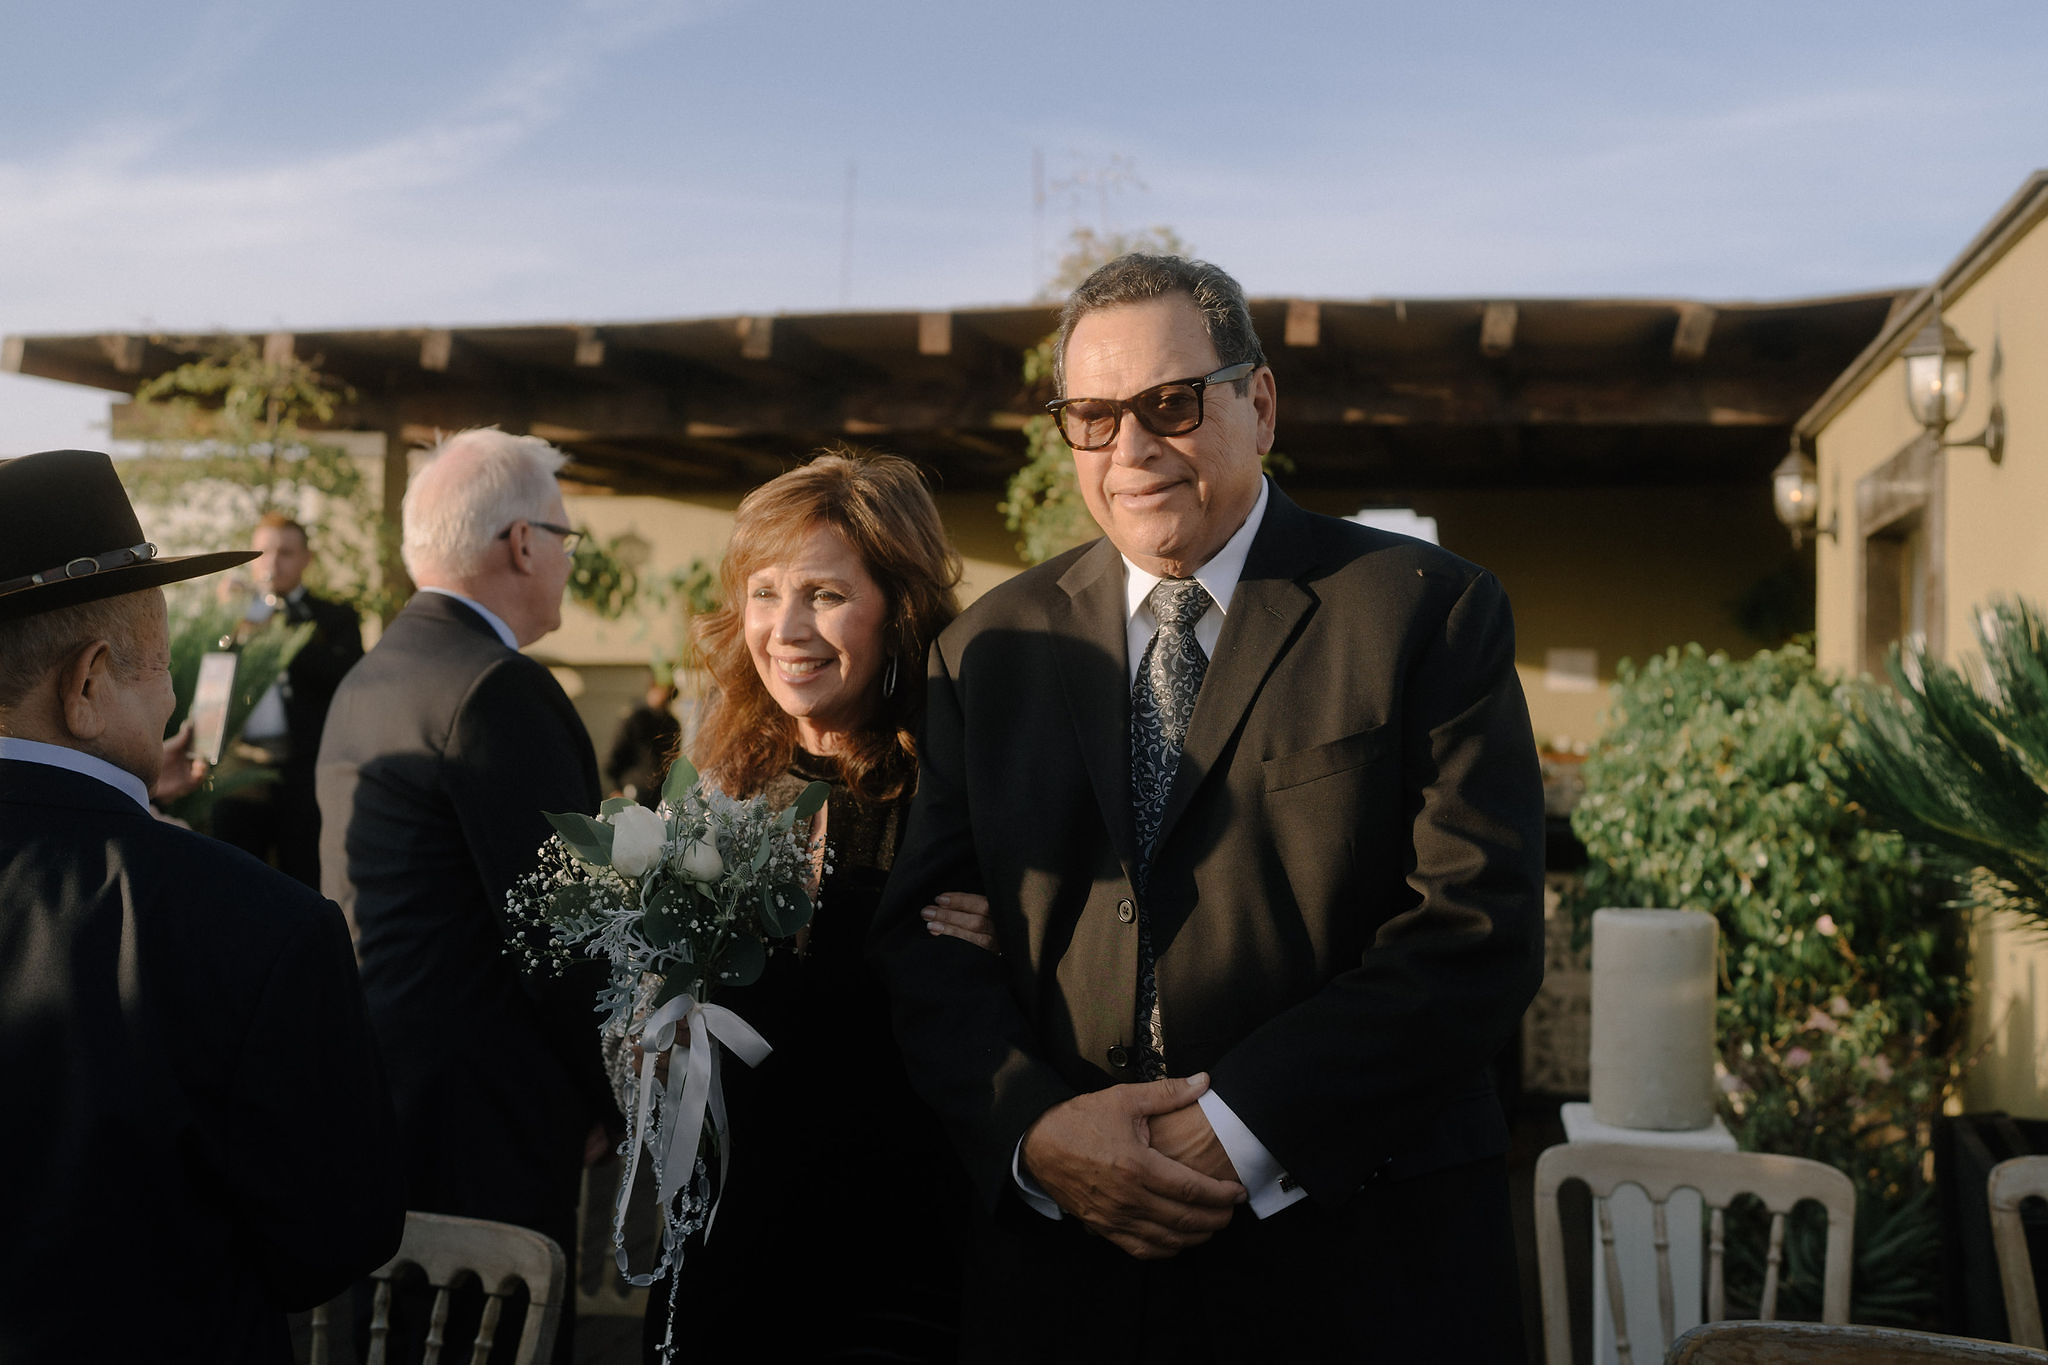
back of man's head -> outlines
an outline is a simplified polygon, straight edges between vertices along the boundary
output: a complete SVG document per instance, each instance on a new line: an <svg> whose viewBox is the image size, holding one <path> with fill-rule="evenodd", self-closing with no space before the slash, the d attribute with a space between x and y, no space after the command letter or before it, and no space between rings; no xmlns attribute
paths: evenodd
<svg viewBox="0 0 2048 1365"><path fill-rule="evenodd" d="M1244 290L1231 275L1211 263L1174 256L1129 253L1100 266L1075 288L1063 307L1055 345L1055 384L1065 394L1065 351L1074 328L1087 314L1106 308L1143 302L1175 293L1187 297L1199 311L1222 367L1248 361L1263 365L1267 361L1254 328ZM1238 392L1244 392L1244 381L1239 381Z"/></svg>
<svg viewBox="0 0 2048 1365"><path fill-rule="evenodd" d="M410 481L403 502L403 559L410 574L420 585L454 585L474 579L489 563L494 540L516 520L545 518L559 493L554 477L566 460L561 452L537 437L513 435L491 428L475 428L446 438L430 452L428 463Z"/></svg>
<svg viewBox="0 0 2048 1365"><path fill-rule="evenodd" d="M139 591L0 622L0 734L13 733L8 723L14 712L56 670L90 642L105 641L111 646L116 666L132 674L141 667L140 648L154 600L153 593Z"/></svg>

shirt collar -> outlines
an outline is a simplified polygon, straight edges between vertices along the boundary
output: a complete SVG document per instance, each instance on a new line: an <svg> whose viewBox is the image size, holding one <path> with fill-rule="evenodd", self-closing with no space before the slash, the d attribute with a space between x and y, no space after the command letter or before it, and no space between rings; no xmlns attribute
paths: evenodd
<svg viewBox="0 0 2048 1365"><path fill-rule="evenodd" d="M1252 543L1268 504L1268 484L1262 476L1258 497L1243 524L1214 556L1198 569L1193 576L1205 589L1223 614L1227 614ZM1153 589L1162 579L1135 564L1127 557L1123 557L1126 581L1126 619L1133 618L1146 603Z"/></svg>
<svg viewBox="0 0 2048 1365"><path fill-rule="evenodd" d="M94 755L70 748L22 738L0 736L0 758L52 766L92 778L115 788L135 801L146 813L149 809L148 789L140 778Z"/></svg>
<svg viewBox="0 0 2048 1365"><path fill-rule="evenodd" d="M462 603L478 613L497 635L507 648L517 652L519 648L516 638L507 624L496 614L475 599L446 588L429 586L422 586L417 591L442 595Z"/></svg>

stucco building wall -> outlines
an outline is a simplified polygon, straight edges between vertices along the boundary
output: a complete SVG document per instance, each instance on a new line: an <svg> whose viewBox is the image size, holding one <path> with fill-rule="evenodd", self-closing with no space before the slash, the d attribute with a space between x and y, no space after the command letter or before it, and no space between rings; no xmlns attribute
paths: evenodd
<svg viewBox="0 0 2048 1365"><path fill-rule="evenodd" d="M1925 594L1912 616L1943 655L1954 661L1976 651L1975 613L1996 594L2017 595L2048 606L2048 220L2048 178L2038 176L1942 277L1941 314L1973 350L1968 407L1946 432L1949 440L1973 438L1984 428L1994 397L2004 403L2008 432L2003 462L1994 465L1982 449L1963 447L1941 451L1928 475L1928 516L1907 536L1921 543L1904 557L1902 592ZM1814 434L1823 524L1836 526L1836 536L1819 544L1816 607L1820 661L1844 672L1870 669L1894 637L1872 600L1884 592L1889 564L1859 506L1859 486L1869 504L1882 467L1922 435L1905 402L1903 360L1882 355L1882 339L1855 388ZM1999 922L1979 921L1974 932L1972 1052L1982 1054L1965 1087L1968 1107L2048 1119L2048 945L2038 933Z"/></svg>

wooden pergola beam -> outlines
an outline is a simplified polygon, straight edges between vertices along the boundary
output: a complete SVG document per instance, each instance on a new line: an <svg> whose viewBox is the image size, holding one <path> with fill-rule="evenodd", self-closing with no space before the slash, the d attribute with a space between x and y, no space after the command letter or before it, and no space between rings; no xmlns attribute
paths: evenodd
<svg viewBox="0 0 2048 1365"><path fill-rule="evenodd" d="M1705 357L1717 315L1716 310L1706 304L1689 303L1680 305L1670 353L1675 362L1690 365L1697 364Z"/></svg>
<svg viewBox="0 0 2048 1365"><path fill-rule="evenodd" d="M1486 303L1482 316L1480 336L1480 349L1483 355L1491 359L1503 358L1513 350L1519 317L1519 308L1514 302L1497 302Z"/></svg>

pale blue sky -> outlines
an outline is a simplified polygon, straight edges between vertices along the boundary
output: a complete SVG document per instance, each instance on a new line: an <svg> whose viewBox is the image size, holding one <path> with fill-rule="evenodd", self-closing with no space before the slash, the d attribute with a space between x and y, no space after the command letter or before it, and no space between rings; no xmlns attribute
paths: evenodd
<svg viewBox="0 0 2048 1365"><path fill-rule="evenodd" d="M1562 294L1782 298L1922 282L1940 268L2048 155L2048 5L2036 0L1716 0L1712 3L1450 0L1427 3L922 3L911 0L354 0L204 0L173 7L112 0L0 0L0 332L261 329L627 318L1010 303L1035 292L1034 249L1104 215L1101 195L1053 195L1034 238L1033 149L1054 183L1127 159L1142 183L1107 197L1109 226L1168 224L1258 292L1333 297ZM0 376L0 454L99 441L104 397L40 381Z"/></svg>

